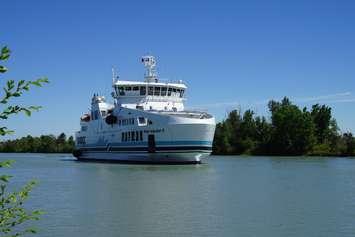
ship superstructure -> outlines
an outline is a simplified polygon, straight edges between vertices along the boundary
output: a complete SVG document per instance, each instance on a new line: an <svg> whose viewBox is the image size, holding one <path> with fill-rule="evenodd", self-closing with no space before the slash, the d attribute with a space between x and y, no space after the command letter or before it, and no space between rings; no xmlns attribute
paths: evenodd
<svg viewBox="0 0 355 237"><path fill-rule="evenodd" d="M213 116L205 112L197 111L188 111L184 109L185 93L187 87L182 81L174 82L160 82L155 70L156 62L153 56L142 56L141 60L146 68L144 82L136 81L120 80L113 71L113 90L112 95L114 99L114 104L107 103L104 97L94 94L91 103L91 111L83 115L80 122L81 130L76 133L76 148L74 155L80 160L104 160L128 162L163 163L199 163L203 157L208 156L212 150L212 144L215 128L215 120Z"/></svg>

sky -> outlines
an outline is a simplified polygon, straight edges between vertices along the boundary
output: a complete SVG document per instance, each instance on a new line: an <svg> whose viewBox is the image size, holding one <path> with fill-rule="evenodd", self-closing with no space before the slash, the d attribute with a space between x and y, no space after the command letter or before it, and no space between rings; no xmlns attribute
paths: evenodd
<svg viewBox="0 0 355 237"><path fill-rule="evenodd" d="M151 54L157 57L159 78L173 80L183 80L188 85L186 106L210 111L220 122L231 109L254 109L258 115L270 116L267 110L267 101L271 99L279 100L286 95L299 106L310 106L315 103L326 104L332 107L333 114L343 132L350 131L355 133L355 2L336 0L309 0L287 1L282 0L214 1L181 0L177 1L120 1L116 0L108 1L49 1L39 0L35 1L3 0L1 4L2 22L0 36L0 46L7 45L12 51L11 58L6 64L10 71L0 77L2 81L9 79L24 79L29 80L47 76L51 83L41 88L35 88L14 102L26 105L40 105L44 108L27 119L24 114L13 117L2 124L16 131L10 138L32 135L53 134L57 135L62 132L72 136L79 128L79 117L89 109L92 93L99 93L111 100L111 67L115 66L121 79L130 80L143 80L144 69L140 62L141 55Z"/></svg>

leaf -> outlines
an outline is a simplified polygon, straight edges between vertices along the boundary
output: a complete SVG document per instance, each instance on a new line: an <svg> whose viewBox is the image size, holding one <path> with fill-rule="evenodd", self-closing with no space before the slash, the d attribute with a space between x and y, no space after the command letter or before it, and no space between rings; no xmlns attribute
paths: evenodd
<svg viewBox="0 0 355 237"><path fill-rule="evenodd" d="M42 86L40 82L38 81L31 81L31 84L37 86L41 87Z"/></svg>
<svg viewBox="0 0 355 237"><path fill-rule="evenodd" d="M11 90L14 88L14 84L15 84L14 80L8 80L7 82L7 86L8 88L6 89Z"/></svg>
<svg viewBox="0 0 355 237"><path fill-rule="evenodd" d="M11 160L7 160L5 161L1 161L0 164L0 168L6 168L4 167L8 168L12 166L10 165L15 161Z"/></svg>
<svg viewBox="0 0 355 237"><path fill-rule="evenodd" d="M38 111L43 107L41 106L31 106L27 108L34 111Z"/></svg>
<svg viewBox="0 0 355 237"><path fill-rule="evenodd" d="M31 110L24 108L23 109L24 113L28 116L31 116L32 113Z"/></svg>
<svg viewBox="0 0 355 237"><path fill-rule="evenodd" d="M5 66L1 66L0 64L0 73L4 73L8 70L7 69Z"/></svg>
<svg viewBox="0 0 355 237"><path fill-rule="evenodd" d="M1 181L5 182L9 182L9 179L13 176L5 175L1 175L0 178Z"/></svg>
<svg viewBox="0 0 355 237"><path fill-rule="evenodd" d="M19 81L17 86L19 87L23 85L25 82L25 80L21 80Z"/></svg>
<svg viewBox="0 0 355 237"><path fill-rule="evenodd" d="M46 78L40 78L34 81L30 81L30 84L41 87L43 83L49 83L49 80Z"/></svg>
<svg viewBox="0 0 355 237"><path fill-rule="evenodd" d="M2 48L1 51L0 56L0 60L7 60L9 58L10 54L10 52L11 52L7 46L6 46Z"/></svg>

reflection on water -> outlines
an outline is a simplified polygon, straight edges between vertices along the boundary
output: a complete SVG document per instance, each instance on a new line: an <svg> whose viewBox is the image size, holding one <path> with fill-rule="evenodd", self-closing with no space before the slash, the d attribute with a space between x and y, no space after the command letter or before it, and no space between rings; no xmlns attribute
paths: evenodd
<svg viewBox="0 0 355 237"><path fill-rule="evenodd" d="M37 223L40 227L40 236L227 236L354 236L355 211L355 160L339 158L255 157L214 157L199 165L138 165L80 162L75 162L70 155L1 154L0 159L10 158L17 161L11 171L14 176L15 185L20 185L31 178L40 179L40 184L33 192L29 205L46 211L46 215Z"/></svg>

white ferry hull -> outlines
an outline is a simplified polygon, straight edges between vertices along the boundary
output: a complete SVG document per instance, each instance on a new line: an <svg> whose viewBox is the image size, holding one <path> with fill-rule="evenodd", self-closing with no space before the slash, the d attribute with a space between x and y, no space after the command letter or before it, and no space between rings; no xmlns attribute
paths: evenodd
<svg viewBox="0 0 355 237"><path fill-rule="evenodd" d="M134 163L141 163L174 164L199 164L203 158L207 157L211 152L205 152L197 151L195 152L165 152L153 153L131 152L127 153L119 152L83 152L77 159L80 161L94 161L111 162Z"/></svg>
<svg viewBox="0 0 355 237"><path fill-rule="evenodd" d="M212 151L212 144L215 127L214 118L201 120L200 119L182 118L171 116L166 116L159 114L144 113L144 116L155 120L155 126L141 128L143 136L143 141L126 142L122 142L120 134L126 130L120 129L116 130L118 136L116 137L109 133L106 135L107 139L103 139L104 142L100 144L96 139L88 144L77 146L76 156L78 160L87 161L106 161L123 162L146 163L200 163L202 159L208 157ZM155 140L153 149L149 148L148 136L154 134ZM142 115L142 111L127 109L124 110L132 115L136 113ZM134 129L139 131L139 127Z"/></svg>

